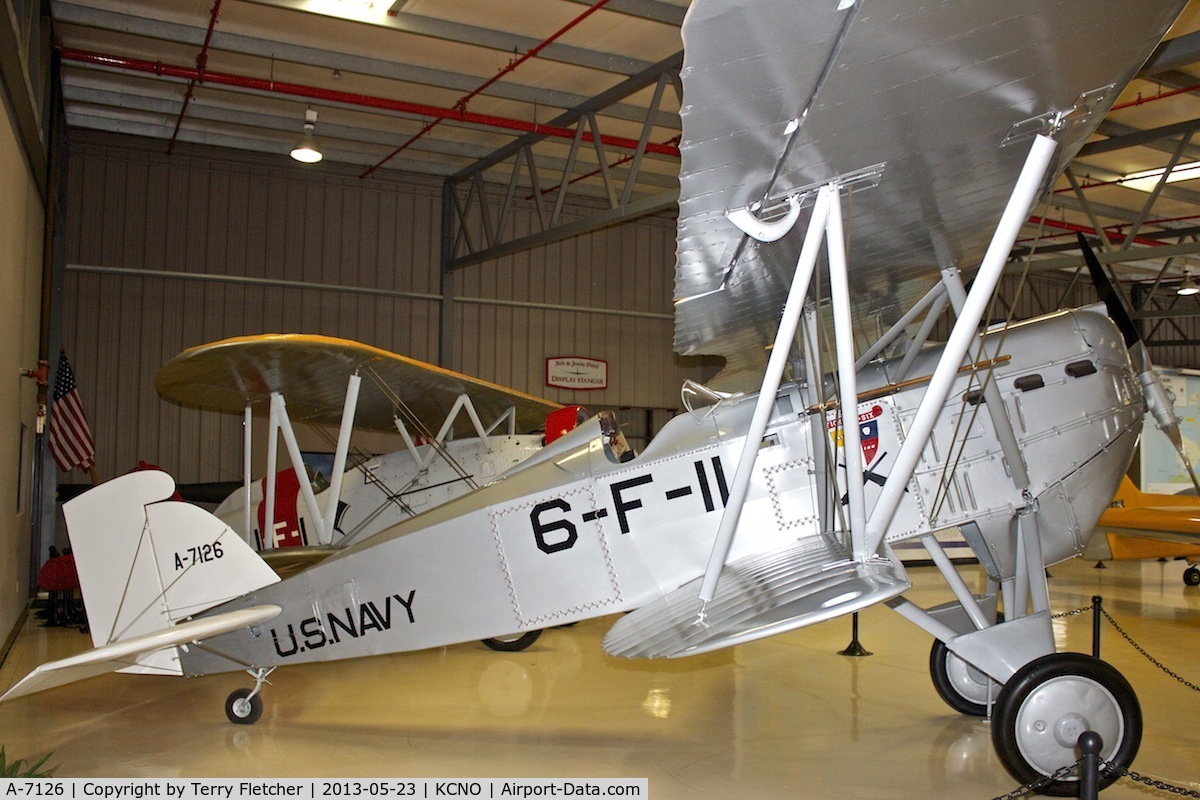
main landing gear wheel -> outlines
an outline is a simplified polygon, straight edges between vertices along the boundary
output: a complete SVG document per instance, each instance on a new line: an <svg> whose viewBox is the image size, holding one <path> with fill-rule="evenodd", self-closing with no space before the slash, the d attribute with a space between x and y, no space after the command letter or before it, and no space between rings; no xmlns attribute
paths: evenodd
<svg viewBox="0 0 1200 800"><path fill-rule="evenodd" d="M1200 568L1191 565L1183 574L1184 583L1188 586L1200 586Z"/></svg>
<svg viewBox="0 0 1200 800"><path fill-rule="evenodd" d="M1080 755L1077 744L1080 733L1093 730L1104 740L1100 759L1111 764L1100 772L1099 788L1103 790L1120 776L1120 770L1131 765L1142 738L1142 716L1135 693L1121 673L1105 662L1083 654L1057 653L1038 658L1018 670L1001 690L994 708L992 727L993 746L1005 767L1020 783L1027 784L1053 774L1061 768L1075 763ZM1078 796L1079 788L1078 773L1053 781L1037 791L1054 796Z"/></svg>
<svg viewBox="0 0 1200 800"><path fill-rule="evenodd" d="M532 645L541 636L542 630L536 630L510 636L482 639L483 644L494 650L508 652L522 651Z"/></svg>
<svg viewBox="0 0 1200 800"><path fill-rule="evenodd" d="M225 710L228 720L236 724L248 725L256 723L263 713L263 702L261 696L251 689L245 688L239 688L231 693L228 697L225 704Z"/></svg>
<svg viewBox="0 0 1200 800"><path fill-rule="evenodd" d="M991 701L995 702L999 686L986 675L957 656L941 640L935 640L930 655L930 674L937 693L952 709L966 715L984 717L988 714L989 692Z"/></svg>

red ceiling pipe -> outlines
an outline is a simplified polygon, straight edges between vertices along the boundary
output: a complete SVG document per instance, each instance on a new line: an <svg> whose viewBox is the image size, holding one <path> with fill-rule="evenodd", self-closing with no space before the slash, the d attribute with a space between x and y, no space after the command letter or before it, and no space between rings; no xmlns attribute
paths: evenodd
<svg viewBox="0 0 1200 800"><path fill-rule="evenodd" d="M1091 235L1098 235L1094 228L1073 223L1041 217L1032 216L1026 221L1032 225L1042 225L1053 228L1074 232L1080 232ZM1158 247L1164 244L1156 240L1139 237L1135 237L1135 242L1142 245Z"/></svg>
<svg viewBox="0 0 1200 800"><path fill-rule="evenodd" d="M569 139L575 136L574 129L466 111L462 109L450 109L372 96L210 71L205 71L202 78L206 83L233 86L262 92L280 94L327 102L368 107L408 114L454 120L470 124ZM64 60L187 80L201 78L194 68L60 47L59 53ZM606 146L632 150L637 148L638 142L631 138L602 135L599 140ZM676 146L647 144L647 152L679 158L679 150ZM584 141L594 141L592 134L584 132Z"/></svg>
<svg viewBox="0 0 1200 800"><path fill-rule="evenodd" d="M171 154L187 109L193 96L194 87L198 82L202 82L207 62L207 56L214 28L220 12L221 0L215 0L210 13L210 21L202 47L196 58L196 66L198 77L190 80L179 115L177 119L172 137L167 146L167 155Z"/></svg>
<svg viewBox="0 0 1200 800"><path fill-rule="evenodd" d="M608 2L610 0L599 0L595 4L519 58L513 60L494 76L457 101L455 108L465 110L468 102L504 76L529 59L534 57L546 46L577 25ZM378 162L363 172L359 177L365 178L420 139L443 120L439 118L427 124L417 133Z"/></svg>
<svg viewBox="0 0 1200 800"><path fill-rule="evenodd" d="M1143 98L1140 93L1135 100L1112 106L1110 112L1126 108L1139 106L1144 104L1172 97L1181 94L1190 93L1200 89L1200 83L1166 92L1161 92L1151 97Z"/></svg>

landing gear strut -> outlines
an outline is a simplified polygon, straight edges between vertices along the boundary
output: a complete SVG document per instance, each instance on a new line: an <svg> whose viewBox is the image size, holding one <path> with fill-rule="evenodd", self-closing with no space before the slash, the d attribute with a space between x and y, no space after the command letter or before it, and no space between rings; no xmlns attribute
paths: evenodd
<svg viewBox="0 0 1200 800"><path fill-rule="evenodd" d="M1100 774L1099 786L1101 790L1115 781L1136 755L1142 736L1142 716L1135 692L1119 671L1099 659L1076 653L1053 653L1034 660L1017 671L1002 688L994 708L992 735L994 747L1006 769L1021 783L1031 783L1075 763L1079 757L1077 742L1081 733L1092 730L1103 738L1102 760L1110 764ZM1078 796L1079 780L1077 772L1052 781L1039 792L1055 796Z"/></svg>
<svg viewBox="0 0 1200 800"><path fill-rule="evenodd" d="M253 689L241 688L234 690L228 697L225 703L225 713L230 722L235 724L248 725L254 724L261 717L263 710L263 703L260 692L262 685L267 682L266 678L275 668L246 670L256 680Z"/></svg>

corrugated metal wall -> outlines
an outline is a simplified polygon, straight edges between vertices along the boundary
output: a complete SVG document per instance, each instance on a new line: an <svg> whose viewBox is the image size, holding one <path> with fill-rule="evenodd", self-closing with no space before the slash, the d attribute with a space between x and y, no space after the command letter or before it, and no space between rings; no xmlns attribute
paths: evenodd
<svg viewBox="0 0 1200 800"><path fill-rule="evenodd" d="M419 176L357 177L357 171L330 166L300 167L291 162L181 144L169 157L159 141L75 131L71 143L64 344L72 360L97 441L98 470L102 479L123 473L142 459L162 465L183 482L241 479L241 420L179 408L158 399L153 382L158 367L187 347L233 336L267 332L305 332L355 339L432 363L439 353L441 181ZM713 369L673 356L671 310L675 233L673 219L647 219L454 273L448 368L562 402L580 402L591 407L675 408L684 378L706 379ZM549 356L586 356L609 361L609 389L578 393L545 387L545 358ZM633 410L636 437L647 417ZM64 482L85 482L73 473Z"/></svg>
<svg viewBox="0 0 1200 800"><path fill-rule="evenodd" d="M168 157L159 141L75 131L72 142L68 216L64 340L96 431L99 475L110 478L147 459L168 469L182 482L238 480L242 471L240 419L179 408L160 400L153 387L157 368L187 347L232 336L269 332L305 332L351 338L430 362L438 361L442 288L439 266L441 182L428 177L388 175L360 180L357 171L333 166L299 167L289 161L184 145ZM675 242L675 220L658 216L550 245L452 273L447 289L453 298L444 366L560 402L626 409L621 415L636 446L670 417L683 379L711 379L715 365L679 358L672 353L671 301ZM1096 299L1091 283L1035 274L1018 290L1018 277L1006 277L992 317L1022 319ZM604 391L570 391L545 387L545 358L552 356L584 356L608 361L610 386ZM1194 346L1155 347L1154 358L1163 365L1186 366ZM531 209L516 209L513 224L517 234L535 229ZM1192 336L1188 319L1182 332L1169 324L1159 327L1159 339ZM313 436L304 444L329 449ZM65 482L85 482L78 474L64 477Z"/></svg>

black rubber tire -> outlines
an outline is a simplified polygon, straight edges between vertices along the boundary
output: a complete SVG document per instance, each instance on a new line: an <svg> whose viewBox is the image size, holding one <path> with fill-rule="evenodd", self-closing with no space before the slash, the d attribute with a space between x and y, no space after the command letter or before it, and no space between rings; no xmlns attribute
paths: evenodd
<svg viewBox="0 0 1200 800"><path fill-rule="evenodd" d="M524 650L533 644L541 636L542 630L535 630L513 637L503 637L491 638L482 640L483 644L494 650L506 652L512 652Z"/></svg>
<svg viewBox="0 0 1200 800"><path fill-rule="evenodd" d="M1023 784L1028 784L1054 773L1060 767L1073 763L1080 756L1073 742L1084 729L1106 728L1098 731L1104 739L1101 758L1111 765L1100 773L1099 789L1103 790L1120 777L1120 770L1131 765L1140 745L1143 728L1140 706L1132 687L1120 672L1105 662L1087 655L1075 653L1055 653L1036 659L1018 670L1002 689L994 707L992 726L993 745L1001 761L1012 776ZM1051 782L1037 790L1042 794L1056 796L1079 796L1079 781L1077 775ZM1068 707L1071 701L1086 697L1087 708L1082 700L1078 706ZM1048 708L1056 702L1060 704L1058 708ZM1063 739L1072 743L1068 748Z"/></svg>
<svg viewBox="0 0 1200 800"><path fill-rule="evenodd" d="M1183 572L1183 580L1186 586L1200 586L1200 568L1194 566L1190 566Z"/></svg>
<svg viewBox="0 0 1200 800"><path fill-rule="evenodd" d="M986 717L988 713L988 704L977 700L986 700L988 689L985 676L952 653L942 641L935 639L931 649L929 665L931 678L935 689L943 701L954 710L962 714L978 717ZM963 693L963 687L979 690L974 699ZM993 703L999 689L999 684L994 684L991 690Z"/></svg>
<svg viewBox="0 0 1200 800"><path fill-rule="evenodd" d="M258 721L263 712L263 702L260 694L250 696L253 690L246 688L239 688L231 693L227 698L225 705L225 713L231 723L243 725L251 725ZM236 710L238 702L249 697L249 711L240 716Z"/></svg>

